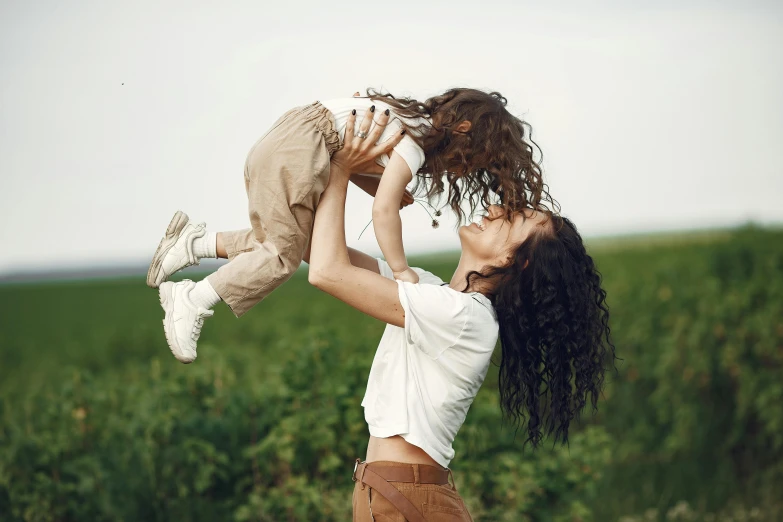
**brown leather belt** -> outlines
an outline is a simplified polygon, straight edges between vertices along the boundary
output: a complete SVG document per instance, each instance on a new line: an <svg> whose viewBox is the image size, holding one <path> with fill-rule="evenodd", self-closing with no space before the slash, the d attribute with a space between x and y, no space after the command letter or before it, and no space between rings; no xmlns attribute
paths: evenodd
<svg viewBox="0 0 783 522"><path fill-rule="evenodd" d="M427 465L412 464L404 466L387 466L380 463L371 463L361 462L357 458L352 479L368 486L384 497L410 522L427 522L419 510L396 488L388 482L401 482L419 484L449 484L450 469L440 469Z"/></svg>

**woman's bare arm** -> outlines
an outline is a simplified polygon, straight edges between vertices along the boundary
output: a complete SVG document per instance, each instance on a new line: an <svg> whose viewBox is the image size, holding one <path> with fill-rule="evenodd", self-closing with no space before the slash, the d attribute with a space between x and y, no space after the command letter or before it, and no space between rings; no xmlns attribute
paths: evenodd
<svg viewBox="0 0 783 522"><path fill-rule="evenodd" d="M365 171L360 166L379 155L390 151L403 135L380 145L375 145L383 129L381 125L388 121L388 116L382 115L377 126L366 140L353 139L353 116L349 118L343 149L335 154L332 159L330 182L322 196L316 214L309 255L310 270L309 279L313 285L367 314L388 323L400 326L404 326L404 314L399 299L395 282L380 275L376 261L368 255L347 249L344 226L345 216L345 202L350 172L357 170ZM372 114L368 110L361 128L365 133L370 128Z"/></svg>
<svg viewBox="0 0 783 522"><path fill-rule="evenodd" d="M346 243L344 230L345 204L349 175L341 169L333 167L328 185L321 198L316 215L311 245L309 280L311 284L359 310L382 321L398 326L404 326L404 313L399 299L397 283L375 272L354 266L351 261Z"/></svg>
<svg viewBox="0 0 783 522"><path fill-rule="evenodd" d="M376 273L380 273L377 261L375 258L363 252L349 247L348 249L348 253L351 264L356 267L371 271ZM310 259L311 243L307 248L303 260L310 265Z"/></svg>
<svg viewBox="0 0 783 522"><path fill-rule="evenodd" d="M346 134L343 148L333 155L331 167L341 169L348 172L372 172L379 175L383 173L384 169L374 161L380 156L390 153L403 137L403 133L380 144L376 144L389 119L389 114L382 113L375 117L377 124L366 140L354 139L355 121L355 114L349 115L346 128ZM349 259L354 266L377 273L379 273L377 259L353 248L348 248ZM361 130L367 132L372 123L374 114L367 111L361 125ZM414 198L406 190L400 204L401 208L412 203ZM303 260L310 265L311 242L304 253Z"/></svg>

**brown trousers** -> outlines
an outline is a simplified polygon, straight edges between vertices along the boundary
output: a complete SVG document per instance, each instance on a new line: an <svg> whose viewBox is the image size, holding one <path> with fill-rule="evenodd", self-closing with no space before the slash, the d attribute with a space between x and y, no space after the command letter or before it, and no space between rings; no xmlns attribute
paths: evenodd
<svg viewBox="0 0 783 522"><path fill-rule="evenodd" d="M244 178L248 198L251 229L222 233L223 240L230 262L208 277L209 282L238 318L288 279L300 265L312 231L315 210L329 180L331 155L342 147L332 114L318 102L309 105L295 108L285 113L252 148L246 160Z"/></svg>
<svg viewBox="0 0 783 522"><path fill-rule="evenodd" d="M393 486L415 506L428 522L472 522L472 519L462 499L452 484L420 484L401 482L388 482ZM353 497L353 522L406 522L405 518L388 500L361 481L357 481L354 488ZM373 464L400 467L412 467L412 464L384 461L369 463L370 470Z"/></svg>

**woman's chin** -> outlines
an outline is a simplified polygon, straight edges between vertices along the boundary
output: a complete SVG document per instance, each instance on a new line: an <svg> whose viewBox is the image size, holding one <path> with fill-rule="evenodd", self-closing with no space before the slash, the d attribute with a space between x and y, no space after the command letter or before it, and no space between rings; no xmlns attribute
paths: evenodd
<svg viewBox="0 0 783 522"><path fill-rule="evenodd" d="M467 238L468 238L476 233L473 229L472 224L467 226L460 226L458 229L458 234L462 248L465 249L465 242Z"/></svg>
<svg viewBox="0 0 783 522"><path fill-rule="evenodd" d="M483 231L474 223L471 224L464 226L459 227L458 232L461 238L463 234L470 234L472 235L479 234Z"/></svg>

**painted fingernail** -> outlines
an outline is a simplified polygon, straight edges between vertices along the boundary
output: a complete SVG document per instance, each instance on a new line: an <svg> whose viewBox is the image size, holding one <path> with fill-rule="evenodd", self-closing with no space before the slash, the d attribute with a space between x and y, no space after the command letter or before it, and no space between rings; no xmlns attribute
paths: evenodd
<svg viewBox="0 0 783 522"><path fill-rule="evenodd" d="M354 108L352 111L352 115L356 115L356 111Z"/></svg>
<svg viewBox="0 0 783 522"><path fill-rule="evenodd" d="M390 110L388 109L385 110L385 115L389 116L388 115L390 114Z"/></svg>
<svg viewBox="0 0 783 522"><path fill-rule="evenodd" d="M373 104L370 108L370 111L373 112L375 111L375 107Z"/></svg>

